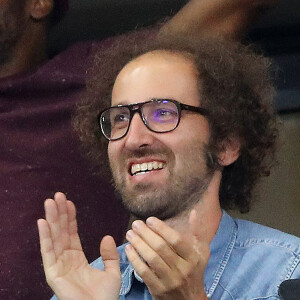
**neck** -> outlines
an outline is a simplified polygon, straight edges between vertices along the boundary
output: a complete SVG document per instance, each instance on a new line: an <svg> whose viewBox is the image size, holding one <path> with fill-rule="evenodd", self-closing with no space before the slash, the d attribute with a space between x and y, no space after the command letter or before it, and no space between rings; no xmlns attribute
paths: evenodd
<svg viewBox="0 0 300 300"><path fill-rule="evenodd" d="M21 38L18 42L15 47L12 51L11 59L5 63L0 66L0 78L2 78L26 71L36 67L43 62L47 60L46 47L46 28L45 24L36 23L32 22L32 23L24 32Z"/></svg>
<svg viewBox="0 0 300 300"><path fill-rule="evenodd" d="M164 222L177 231L183 234L190 232L189 216L192 209L196 210L198 218L201 219L201 224L204 224L208 227L206 231L209 236L206 238L211 242L215 235L219 226L222 216L222 210L220 206L219 197L219 190L221 178L221 171L216 171L213 176L211 181L207 189L199 200L195 205L174 218L169 219Z"/></svg>

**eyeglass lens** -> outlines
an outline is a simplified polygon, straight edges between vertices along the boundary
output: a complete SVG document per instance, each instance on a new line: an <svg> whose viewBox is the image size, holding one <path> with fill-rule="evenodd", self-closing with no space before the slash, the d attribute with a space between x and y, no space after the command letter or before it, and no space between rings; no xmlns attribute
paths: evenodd
<svg viewBox="0 0 300 300"><path fill-rule="evenodd" d="M176 104L171 101L165 100L161 100L157 101L151 101L142 103L140 107L143 121L146 126L151 130L157 132L166 132L175 129L178 123L179 117L179 113ZM106 137L112 140L118 139L124 136L126 133L130 124L131 113L129 107L123 106L125 107L112 107L102 113L100 120L101 126L103 132Z"/></svg>

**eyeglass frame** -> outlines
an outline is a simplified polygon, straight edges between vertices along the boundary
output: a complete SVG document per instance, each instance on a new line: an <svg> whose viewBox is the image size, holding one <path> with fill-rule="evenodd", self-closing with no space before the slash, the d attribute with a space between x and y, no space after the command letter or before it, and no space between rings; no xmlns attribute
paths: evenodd
<svg viewBox="0 0 300 300"><path fill-rule="evenodd" d="M182 110L185 110L198 113L204 116L208 116L209 114L208 110L202 107L200 107L184 104L178 101L173 99L159 98L153 98L147 101L135 103L126 105L120 105L112 106L103 110L97 115L98 125L100 126L101 132L106 139L110 141L116 141L125 137L129 130L134 114L138 113L147 129L148 129L152 132L159 133L165 133L170 132L176 129L180 123ZM173 129L165 131L156 131L150 128L142 113L142 107L146 104L152 102L158 102L160 101L168 101L173 103L176 105L178 112L178 120L176 125ZM102 126L101 117L104 112L112 108L121 108L123 107L128 108L130 113L128 127L125 133L121 137L114 139L108 138L105 134Z"/></svg>

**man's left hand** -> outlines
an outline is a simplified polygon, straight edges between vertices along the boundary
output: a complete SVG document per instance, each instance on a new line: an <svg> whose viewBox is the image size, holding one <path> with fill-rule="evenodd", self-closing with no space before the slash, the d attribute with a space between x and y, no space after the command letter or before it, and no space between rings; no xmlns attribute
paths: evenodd
<svg viewBox="0 0 300 300"><path fill-rule="evenodd" d="M132 223L132 230L128 231L126 237L130 244L125 247L127 256L135 270L147 286L152 296L156 300L182 300L186 299L191 300L203 300L208 299L204 290L204 272L207 265L210 253L209 244L205 230L206 226L202 223L195 210L190 213L189 222L190 229L188 233L184 234L179 233L157 218L151 217L147 219L146 224L139 220Z"/></svg>

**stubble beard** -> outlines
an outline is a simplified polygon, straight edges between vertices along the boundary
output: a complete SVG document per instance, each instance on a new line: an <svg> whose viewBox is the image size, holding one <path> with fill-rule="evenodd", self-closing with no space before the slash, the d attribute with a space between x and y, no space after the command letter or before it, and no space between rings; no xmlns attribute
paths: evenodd
<svg viewBox="0 0 300 300"><path fill-rule="evenodd" d="M140 219L144 220L151 216L154 216L162 220L173 218L186 211L190 210L194 205L200 201L210 182L213 174L213 170L209 168L208 157L208 153L206 145L194 145L188 152L184 164L177 173L173 168L168 169L168 173L166 181L167 185L148 183L138 183L131 189L127 188L125 178L118 169L115 163L111 163L111 170L113 174L115 190L120 194L124 205L132 215ZM159 153L151 150L151 154L164 155L172 160L174 155L169 151L165 151ZM144 152L141 156L145 154Z"/></svg>

